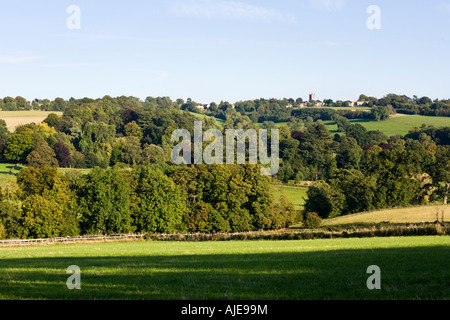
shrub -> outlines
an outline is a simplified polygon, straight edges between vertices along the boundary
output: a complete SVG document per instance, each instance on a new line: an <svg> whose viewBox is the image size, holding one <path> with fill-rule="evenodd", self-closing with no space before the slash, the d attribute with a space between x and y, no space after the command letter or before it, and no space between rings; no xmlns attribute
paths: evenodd
<svg viewBox="0 0 450 320"><path fill-rule="evenodd" d="M6 239L7 235L6 230L2 223L0 221L0 240Z"/></svg>
<svg viewBox="0 0 450 320"><path fill-rule="evenodd" d="M22 214L22 210L21 205L19 201L14 201L4 200L0 202L0 223L5 229L6 234L8 238L20 238L24 236L24 229L21 222Z"/></svg>
<svg viewBox="0 0 450 320"><path fill-rule="evenodd" d="M307 212L305 215L304 219L303 224L304 227L312 229L317 228L321 225L322 221L322 220L316 212Z"/></svg>

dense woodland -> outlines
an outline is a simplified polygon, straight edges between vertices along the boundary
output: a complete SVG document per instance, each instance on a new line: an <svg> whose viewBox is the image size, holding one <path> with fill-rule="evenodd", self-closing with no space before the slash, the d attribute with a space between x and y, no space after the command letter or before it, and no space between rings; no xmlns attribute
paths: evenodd
<svg viewBox="0 0 450 320"><path fill-rule="evenodd" d="M0 120L0 155L3 162L22 163L29 167L20 171L16 183L9 183L2 188L0 196L0 238L49 237L84 234L141 232L145 233L206 232L234 232L265 229L281 229L303 218L286 199L274 200L271 184L276 181L287 183L309 181L313 183L309 189L305 212L316 212L323 218L375 209L424 204L435 201L446 201L450 185L450 127L438 128L426 126L414 128L405 136L386 137L381 131L367 131L361 124L352 124L349 119L366 118L381 122L395 112L430 115L449 116L450 100L435 101L392 95L379 99L361 96L359 101L365 101L369 111L340 110L346 103L325 100L325 104L339 109L313 108L296 108L302 99L267 100L263 99L234 103L211 103L209 110L201 111L199 105L191 100L149 97L144 101L131 97L92 99L59 99L28 102L21 97L0 99L0 109L5 110L35 109L64 112L62 117L51 113L42 124L30 124L18 127L14 133L9 132L4 121ZM171 150L178 142L171 141L172 131L182 128L193 132L194 121L198 121L197 113L202 114L203 130L215 128L222 130L230 128L245 129L275 128L277 122L288 123L280 127L280 169L276 177L260 176L259 165L212 165L174 166L171 162ZM333 136L321 121L333 120L341 133ZM87 172L77 170L59 171L55 168L96 168ZM216 119L224 121L220 126Z"/></svg>

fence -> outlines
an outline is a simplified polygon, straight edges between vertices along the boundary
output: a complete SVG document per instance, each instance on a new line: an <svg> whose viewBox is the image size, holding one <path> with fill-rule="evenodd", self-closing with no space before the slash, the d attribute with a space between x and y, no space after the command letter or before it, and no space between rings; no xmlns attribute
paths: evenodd
<svg viewBox="0 0 450 320"><path fill-rule="evenodd" d="M103 236L99 235L93 236L84 236L60 238L33 239L21 240L0 240L0 247L17 246L37 245L41 244L44 245L62 243L73 243L96 242L118 241L135 240L143 239L145 235L138 234L130 235L116 234L118 235L107 235Z"/></svg>

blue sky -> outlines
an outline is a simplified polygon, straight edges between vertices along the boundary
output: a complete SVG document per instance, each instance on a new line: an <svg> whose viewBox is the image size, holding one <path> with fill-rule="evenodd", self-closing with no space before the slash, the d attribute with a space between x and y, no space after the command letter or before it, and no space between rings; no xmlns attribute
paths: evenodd
<svg viewBox="0 0 450 320"><path fill-rule="evenodd" d="M318 99L355 100L361 93L381 97L388 93L425 96L450 99L450 0L284 0L272 1L239 0L235 1L215 0L154 0L150 1L78 0L36 1L26 0L8 1L0 0L0 97L21 95L28 99L39 98L73 97L134 96L144 99L148 96L168 96L173 99L189 97L203 103L261 98L306 98L310 92L315 92ZM366 22L370 16L366 9L371 5L377 5L381 10L381 30L368 30ZM70 15L66 10L72 4L81 9L81 30L69 30L66 23Z"/></svg>

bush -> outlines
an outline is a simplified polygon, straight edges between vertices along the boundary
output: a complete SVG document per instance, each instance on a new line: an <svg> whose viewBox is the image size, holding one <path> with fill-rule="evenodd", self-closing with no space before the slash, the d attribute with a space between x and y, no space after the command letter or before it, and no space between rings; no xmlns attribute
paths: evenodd
<svg viewBox="0 0 450 320"><path fill-rule="evenodd" d="M304 218L303 225L305 228L309 228L312 229L317 228L321 225L322 221L322 220L316 212L310 212L306 213Z"/></svg>
<svg viewBox="0 0 450 320"><path fill-rule="evenodd" d="M6 230L2 223L0 221L0 240L6 239L7 235Z"/></svg>
<svg viewBox="0 0 450 320"><path fill-rule="evenodd" d="M24 229L21 222L22 216L22 210L21 205L19 201L14 201L4 200L0 202L0 224L5 228L5 232L8 238L20 238L24 236Z"/></svg>

